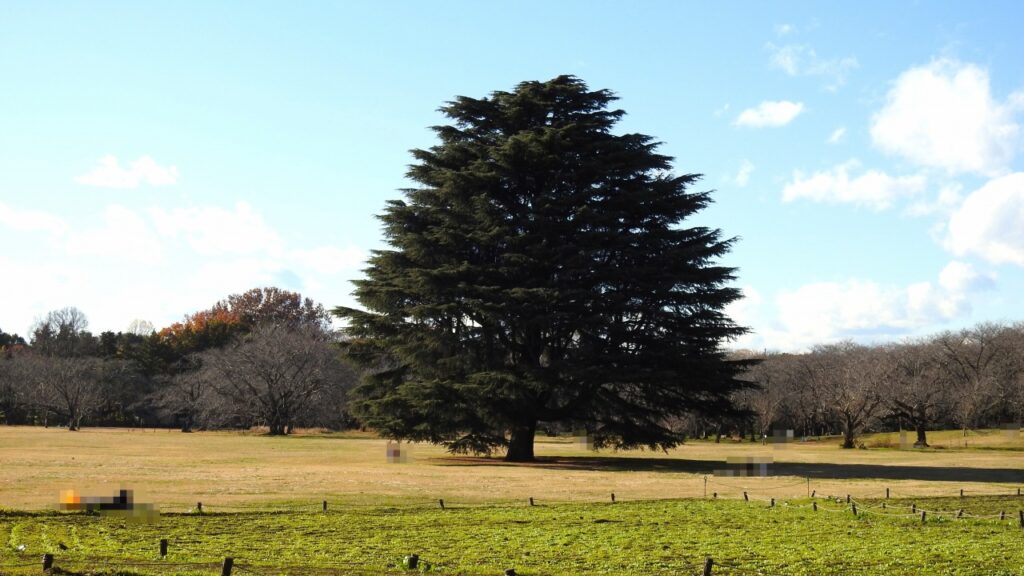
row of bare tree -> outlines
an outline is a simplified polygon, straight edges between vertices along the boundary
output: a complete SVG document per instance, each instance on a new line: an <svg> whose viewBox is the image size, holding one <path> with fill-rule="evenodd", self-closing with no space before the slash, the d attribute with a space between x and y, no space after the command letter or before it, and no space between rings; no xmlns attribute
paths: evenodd
<svg viewBox="0 0 1024 576"><path fill-rule="evenodd" d="M85 315L73 307L50 312L32 327L29 341L7 334L0 342L0 423L61 425L75 431L84 424L117 425L177 426L182 429L266 426L272 434L285 434L298 426L342 427L351 423L344 406L346 393L358 375L341 361L333 332L323 308L279 289L258 289L234 296L159 333L143 327L130 333L91 335Z"/></svg>
<svg viewBox="0 0 1024 576"><path fill-rule="evenodd" d="M928 338L884 345L868 346L847 342L817 346L803 354L773 354L755 355L764 359L746 375L760 386L738 393L736 400L751 416L739 419L689 423L693 432L719 435L737 431L764 440L776 430L794 430L798 436L842 435L844 448L856 447L858 436L866 430L912 429L916 434L915 446L927 446L928 429L995 427L1001 425L1019 426L1024 414L1024 322L1010 325L988 323L955 332L947 332ZM742 352L742 358L754 355Z"/></svg>

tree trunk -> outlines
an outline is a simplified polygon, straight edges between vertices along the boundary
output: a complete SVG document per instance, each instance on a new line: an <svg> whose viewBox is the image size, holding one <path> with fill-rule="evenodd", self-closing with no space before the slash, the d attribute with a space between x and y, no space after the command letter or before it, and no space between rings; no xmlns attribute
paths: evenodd
<svg viewBox="0 0 1024 576"><path fill-rule="evenodd" d="M534 461L534 440L537 422L533 421L513 428L510 435L509 445L505 460L509 462L525 462Z"/></svg>
<svg viewBox="0 0 1024 576"><path fill-rule="evenodd" d="M927 442L926 435L926 431L925 426L923 422L920 422L915 426L917 439L913 447L921 448L925 448L929 446Z"/></svg>

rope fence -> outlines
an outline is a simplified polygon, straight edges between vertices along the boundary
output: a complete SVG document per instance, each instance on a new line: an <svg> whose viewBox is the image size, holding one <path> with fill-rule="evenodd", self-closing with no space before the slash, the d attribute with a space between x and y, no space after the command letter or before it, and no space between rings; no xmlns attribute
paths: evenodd
<svg viewBox="0 0 1024 576"><path fill-rule="evenodd" d="M855 517L876 516L898 521L912 521L923 524L952 521L988 522L1017 525L1024 531L1024 499L1019 486L997 485L991 490L959 489L947 496L916 496L894 491L890 488L861 495L819 495L812 487L810 478L767 485L765 477L747 478L748 484L734 479L724 481L717 477L703 477L704 486L723 487L742 492L742 500L768 509L781 508ZM324 500L308 503L262 505L258 503L232 504L206 503L199 501L186 512L170 512L171 515L238 514L329 514L338 512L377 514L388 511L427 510L447 511L464 509L515 508L591 504L595 501L545 499L530 497L526 499L497 502L463 502L427 499L403 503ZM410 573L396 566L373 567L361 562L308 565L262 565L227 556L221 561L191 562L166 561L167 539L159 541L162 560L155 561L136 561L120 557L63 555L59 560L62 567L109 568L140 568L149 571L185 570L229 576L233 573L266 576L281 574L346 575L350 576L400 574ZM764 574L753 560L747 565L736 559L715 560L708 557L702 566L695 566L692 574ZM968 510L971 498L1021 499L1015 510L1001 510L997 513L976 513ZM600 501L608 505L688 500L695 501L739 500L740 498L720 498L717 491L704 498L628 499L609 491L609 497ZM916 498L924 502L957 498L965 504L954 509L920 508L915 501L908 505L904 500ZM806 484L810 498L776 498L778 491ZM27 562L0 565L0 574L9 569L28 569L41 563ZM44 554L42 561L43 570L52 574L57 560L53 554ZM32 513L0 510L0 516L23 516ZM493 565L500 565L504 559L495 557L486 559ZM200 540L181 539L174 544L200 543ZM515 576L514 569L505 569L504 576ZM684 574L691 567L679 566Z"/></svg>

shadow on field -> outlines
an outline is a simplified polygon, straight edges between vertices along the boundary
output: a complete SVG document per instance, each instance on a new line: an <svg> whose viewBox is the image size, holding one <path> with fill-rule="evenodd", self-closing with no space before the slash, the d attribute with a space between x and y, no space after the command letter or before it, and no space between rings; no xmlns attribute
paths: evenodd
<svg viewBox="0 0 1024 576"><path fill-rule="evenodd" d="M1010 469L908 466L892 465L816 463L773 463L768 465L768 473L772 476L793 476L820 479L880 479L971 482L1024 483L1024 470ZM507 463L497 459L480 457L450 457L432 460L438 464L452 466L514 466L556 470L673 472L678 473L713 474L717 471L737 467L721 461L691 460L668 458L565 457L541 457L531 463Z"/></svg>

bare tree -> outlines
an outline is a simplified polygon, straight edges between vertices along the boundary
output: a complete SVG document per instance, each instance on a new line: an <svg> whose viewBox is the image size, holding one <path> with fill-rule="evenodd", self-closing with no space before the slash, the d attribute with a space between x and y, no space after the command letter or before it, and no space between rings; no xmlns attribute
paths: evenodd
<svg viewBox="0 0 1024 576"><path fill-rule="evenodd" d="M1002 399L999 393L1000 359L1011 354L1005 327L995 324L987 323L957 332L946 332L936 337L936 344L940 348L943 368L951 380L953 399L953 415L966 434L968 429L976 427L985 415L997 407Z"/></svg>
<svg viewBox="0 0 1024 576"><path fill-rule="evenodd" d="M220 349L210 350L201 354L203 367L200 374L234 409L239 410L268 426L272 435L287 434L302 417L319 401L327 397L332 388L349 384L337 351L320 327L263 324L235 343Z"/></svg>
<svg viewBox="0 0 1024 576"><path fill-rule="evenodd" d="M60 356L65 357L78 356L90 354L95 347L94 339L88 331L88 321L86 315L80 310L74 307L66 307L61 309L48 312L44 317L36 320L30 330L31 344L34 351L49 356Z"/></svg>
<svg viewBox="0 0 1024 576"><path fill-rule="evenodd" d="M929 426L939 420L941 416L950 407L949 381L942 364L942 351L934 342L920 341L891 346L887 350L893 361L893 371L890 385L885 388L885 397L891 413L902 421L907 421L916 433L915 447L928 447L927 430Z"/></svg>
<svg viewBox="0 0 1024 576"><path fill-rule="evenodd" d="M27 395L33 405L45 412L52 412L63 417L69 430L76 431L80 429L82 420L92 413L103 401L101 385L103 368L101 360L95 358L67 357L48 357L36 354L25 355L16 362L17 375L27 387Z"/></svg>
<svg viewBox="0 0 1024 576"><path fill-rule="evenodd" d="M806 374L818 389L824 409L837 418L843 433L842 447L847 449L856 447L856 439L869 424L875 419L883 405L882 390L888 375L888 367L882 354L875 350L849 342L839 344L815 346L805 366Z"/></svg>
<svg viewBox="0 0 1024 576"><path fill-rule="evenodd" d="M746 374L745 378L756 383L758 387L742 390L736 394L739 405L750 410L754 415L756 432L763 442L771 430L772 425L777 419L794 387L790 366L785 355L779 354L769 354Z"/></svg>

